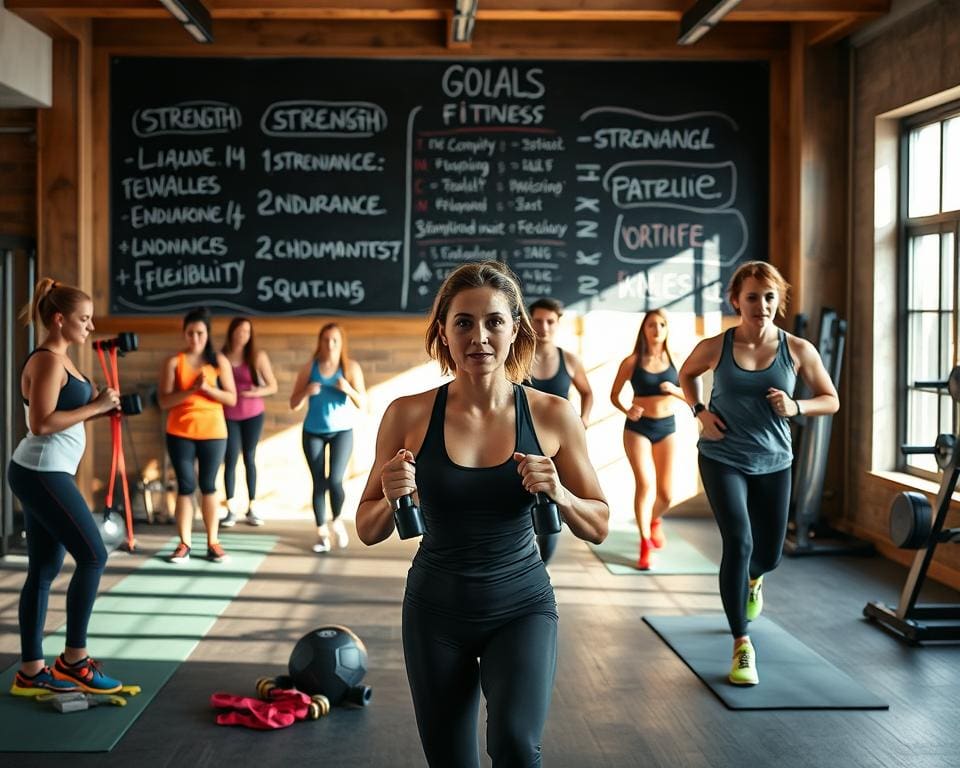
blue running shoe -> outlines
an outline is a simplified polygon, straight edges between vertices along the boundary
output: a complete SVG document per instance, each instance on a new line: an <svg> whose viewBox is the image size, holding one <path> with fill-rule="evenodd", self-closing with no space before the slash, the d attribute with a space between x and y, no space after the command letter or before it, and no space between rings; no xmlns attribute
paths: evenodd
<svg viewBox="0 0 960 768"><path fill-rule="evenodd" d="M74 682L55 678L49 665L45 667L33 676L29 676L20 670L16 673L9 692L14 696L35 697L47 693L63 693L79 691L78 685Z"/></svg>
<svg viewBox="0 0 960 768"><path fill-rule="evenodd" d="M103 674L100 669L101 665L89 656L73 664L68 664L61 654L56 660L53 670L54 677L60 680L74 683L79 690L95 694L109 694L119 692L122 687L122 683Z"/></svg>

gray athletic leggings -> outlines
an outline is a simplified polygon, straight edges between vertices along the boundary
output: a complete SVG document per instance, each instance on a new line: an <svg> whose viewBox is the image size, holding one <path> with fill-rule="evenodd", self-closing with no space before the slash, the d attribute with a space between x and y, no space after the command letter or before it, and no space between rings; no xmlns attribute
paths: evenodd
<svg viewBox="0 0 960 768"><path fill-rule="evenodd" d="M317 527L322 526L327 522L326 506L326 495L329 490L331 514L333 521L340 517L345 497L343 479L353 448L353 429L315 435L304 431L302 437L302 446L313 480L313 508ZM326 452L329 445L329 472L327 471Z"/></svg>
<svg viewBox="0 0 960 768"><path fill-rule="evenodd" d="M541 739L551 700L557 660L557 614L549 609L505 620L467 621L437 615L404 601L402 631L406 668L425 757L430 768L480 768L477 733L479 700L481 689L487 701L487 750L494 768L533 768L541 765Z"/></svg>
<svg viewBox="0 0 960 768"><path fill-rule="evenodd" d="M720 530L723 550L719 576L720 592L725 612L733 637L747 635L746 603L749 590L749 581L775 569L780 560L787 527L789 500L791 488L791 468L767 474L749 475L733 466L699 456L699 468L705 491Z"/></svg>

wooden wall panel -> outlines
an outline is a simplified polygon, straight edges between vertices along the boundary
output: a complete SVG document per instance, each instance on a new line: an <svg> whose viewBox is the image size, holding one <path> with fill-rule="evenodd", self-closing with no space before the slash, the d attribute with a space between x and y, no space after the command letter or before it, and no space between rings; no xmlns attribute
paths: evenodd
<svg viewBox="0 0 960 768"><path fill-rule="evenodd" d="M37 172L36 133L37 111L32 109L0 110L0 234L35 238L37 230Z"/></svg>

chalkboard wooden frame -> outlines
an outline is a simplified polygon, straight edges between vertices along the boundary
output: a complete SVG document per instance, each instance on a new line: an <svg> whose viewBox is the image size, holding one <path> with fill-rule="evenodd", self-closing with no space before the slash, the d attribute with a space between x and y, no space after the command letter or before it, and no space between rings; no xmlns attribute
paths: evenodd
<svg viewBox="0 0 960 768"><path fill-rule="evenodd" d="M541 87L549 93L550 84L549 72L565 69L589 73L599 68L609 71L631 69L656 73L657 71L675 72L673 77L684 71L689 82L698 82L697 87L709 90L706 83L696 81L690 74L692 72L704 78L709 71L715 79L719 70L753 72L754 80L744 87L742 77L737 88L730 87L746 102L750 102L757 110L749 116L752 131L747 147L753 154L747 158L752 164L748 175L752 185L752 199L748 224L741 227L751 235L750 248L744 248L727 264L714 264L718 268L691 272L687 277L690 283L675 290L685 291L691 297L688 308L677 301L677 296L669 297L664 295L671 279L676 284L679 278L674 270L673 278L656 275L656 259L644 259L637 254L645 245L654 242L652 224L636 212L648 213L656 204L642 205L650 202L649 199L641 199L638 206L636 197L638 193L642 198L644 189L649 190L652 184L663 184L663 179L673 173L680 176L688 170L690 161L684 159L664 158L661 155L660 160L667 160L659 163L657 157L633 153L633 157L620 158L620 163L607 163L602 184L606 187L606 192L613 199L614 194L633 195L632 203L626 198L618 202L628 206L618 210L616 221L629 222L621 226L621 230L631 227L634 240L632 244L640 247L632 249L628 247L631 243L621 237L624 253L612 254L613 248L609 249L611 253L603 253L599 259L614 262L612 272L609 267L591 272L590 257L594 254L584 249L574 249L569 244L558 258L558 246L545 243L541 252L531 251L534 258L542 258L551 265L562 260L582 262L580 270L567 269L566 285L551 295L558 295L569 304L579 305L583 310L592 308L626 309L630 311L640 311L653 305L665 305L674 309L689 309L699 315L718 307L713 299L719 294L717 288L725 282L724 268L728 270L745 256L766 258L771 201L769 192L771 119L769 110L770 84L769 64L764 61L750 61L750 62L609 62L609 61L585 61L523 60L454 60L453 58L427 61L406 59L205 59L115 57L111 59L111 69L135 62L147 62L159 72L161 69L166 82L178 82L171 69L178 66L189 67L196 81L202 81L197 72L206 67L208 71L224 65L236 66L240 62L255 63L260 67L285 66L292 67L348 67L352 72L362 70L365 72L404 68L404 72L412 69L446 71L459 66L465 72L494 73L484 82L482 77L476 81L482 98L484 88L497 87L496 79L500 72L509 72L507 79L502 81L501 96L505 89L510 91L510 98L502 100L523 118L521 107L527 107L526 114L529 118L532 107L542 106L545 113L562 112L566 106L554 105L543 95L539 102L534 93ZM110 291L110 312L117 316L136 315L180 314L186 305L202 302L212 304L215 311L224 313L243 311L263 315L422 315L429 303L433 288L449 268L449 258L441 268L432 263L440 259L421 259L421 263L427 262L430 269L429 279L423 281L429 285L413 285L411 274L417 271L411 266L400 275L407 290L426 287L428 290L414 302L408 301L402 306L387 301L368 303L366 298L370 293L364 290L364 299L351 306L345 303L350 301L351 275L344 276L340 289L343 301L339 307L331 304L275 309L268 307L230 305L217 298L217 287L191 295L189 299L172 305L170 303L134 306L125 305L122 301L123 292L117 290L116 281L125 266L117 247L125 243L129 246L131 236L116 225L121 215L117 207L118 189L125 189L120 176L125 165L130 165L130 145L120 140L121 132L117 130L119 108L111 108L111 207L110 230L111 230L111 272L114 282ZM738 209L731 195L734 185L742 193L744 173L731 180L729 172L731 163L738 169L737 162L721 157L697 164L702 172L705 166L713 176L706 181L708 194L711 185L726 185L726 191L718 199L717 209L704 218L727 219L736 222ZM524 280L529 299L539 292L551 291L553 287L547 279L551 272L544 268L530 267L531 260L518 261L509 242L505 247L494 247ZM633 111L645 117L629 116L627 119L646 120L649 126L651 115L670 118L673 122L663 120L653 121L656 125L675 124L677 115L692 114L681 110L682 105L660 110L658 114L637 109ZM370 102L366 99L346 99L346 91L338 92L330 99L278 99L271 93L274 102L334 101L341 108L345 102ZM617 114L616 111L629 109L619 104L593 105L590 109L573 109L583 120L598 114L600 105L607 108L607 114ZM664 205L662 207L671 209L665 213L661 210L656 212L677 217L672 224L675 238L678 232L682 234L684 224L682 206ZM413 108L391 107L383 110L386 116L386 122L391 123L394 111L406 117L408 129ZM111 75L111 105L116 105L124 94L122 87L117 90L117 76ZM567 217L574 221L572 210L553 217L545 216L541 221L561 226ZM448 91L442 95L447 100L429 105L441 115L444 107L457 102ZM561 239L551 236L557 233L534 231L532 226L528 240ZM397 290L397 278L393 274L381 278L381 282L392 290ZM470 203L469 191L457 198L457 191L448 196L453 203ZM179 100L160 105L169 107L170 103L180 104L190 98L178 98L184 95L182 83L177 85L178 92L172 95ZM505 154L506 162L523 162L526 159L537 160L536 152L525 153L528 157L513 158ZM429 148L425 153L427 162L435 164L442 159L440 151L431 155ZM429 130L433 126L421 122L419 129L428 142L432 137L425 134L437 133ZM163 94L152 88L147 90L157 98L154 103L163 103ZM469 258L469 252L464 247L454 255L458 259ZM137 184L142 184L142 176L126 185L126 189L136 189ZM405 153L404 157L411 165L415 159L413 150ZM457 222L464 219L458 212L445 220ZM218 116L229 123L231 119L229 109ZM457 87L466 88L471 84L465 76ZM406 184L416 180L415 173L409 173L405 179ZM286 137L281 140L287 143L291 138L306 141L306 136ZM722 110L694 110L695 113L722 112ZM219 174L185 174L193 179L193 176L215 176ZM138 92L143 92L143 77L138 80ZM733 119L739 131L744 119ZM375 109L366 118L375 122ZM723 117L712 117L720 125L724 123ZM261 111L261 121L267 119L266 109ZM650 169L653 168L659 175L651 179ZM221 243L217 247L229 250L231 246ZM215 162L228 163L228 158L222 157ZM223 215L229 221L226 209L229 205L223 206ZM527 184L525 188L537 189L536 184ZM475 249L479 255L486 255L483 249ZM191 188L195 193L203 195L203 190L198 193L195 185ZM547 74L530 74L538 69ZM168 179L164 183L175 185L177 182ZM141 165L139 156L132 164ZM148 168L137 168L138 171L153 171ZM425 80L435 85L436 78ZM690 225L687 225L687 237L690 237ZM624 130L624 125L615 126L618 130ZM301 155L310 155L310 152L300 152ZM328 193L327 198L332 197L335 192ZM630 217L638 217L630 224ZM383 238L381 242L397 238ZM328 155L341 154L329 151ZM392 159L386 156L385 164ZM370 194L364 198L369 203ZM570 134L576 140L576 132ZM407 198L416 198L408 193ZM662 95L659 103L664 104ZM413 130L419 130L414 123ZM429 170L426 179L430 181ZM707 209L702 207L700 213Z"/></svg>

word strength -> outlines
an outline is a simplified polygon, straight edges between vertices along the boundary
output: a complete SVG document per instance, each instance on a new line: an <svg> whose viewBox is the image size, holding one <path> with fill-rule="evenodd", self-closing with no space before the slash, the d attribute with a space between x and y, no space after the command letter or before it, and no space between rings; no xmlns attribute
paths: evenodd
<svg viewBox="0 0 960 768"><path fill-rule="evenodd" d="M189 101L170 106L142 108L136 111L132 118L132 127L135 135L142 138L160 135L185 134L212 134L227 133L238 129L243 125L240 110L236 107L227 103L212 101Z"/></svg>

